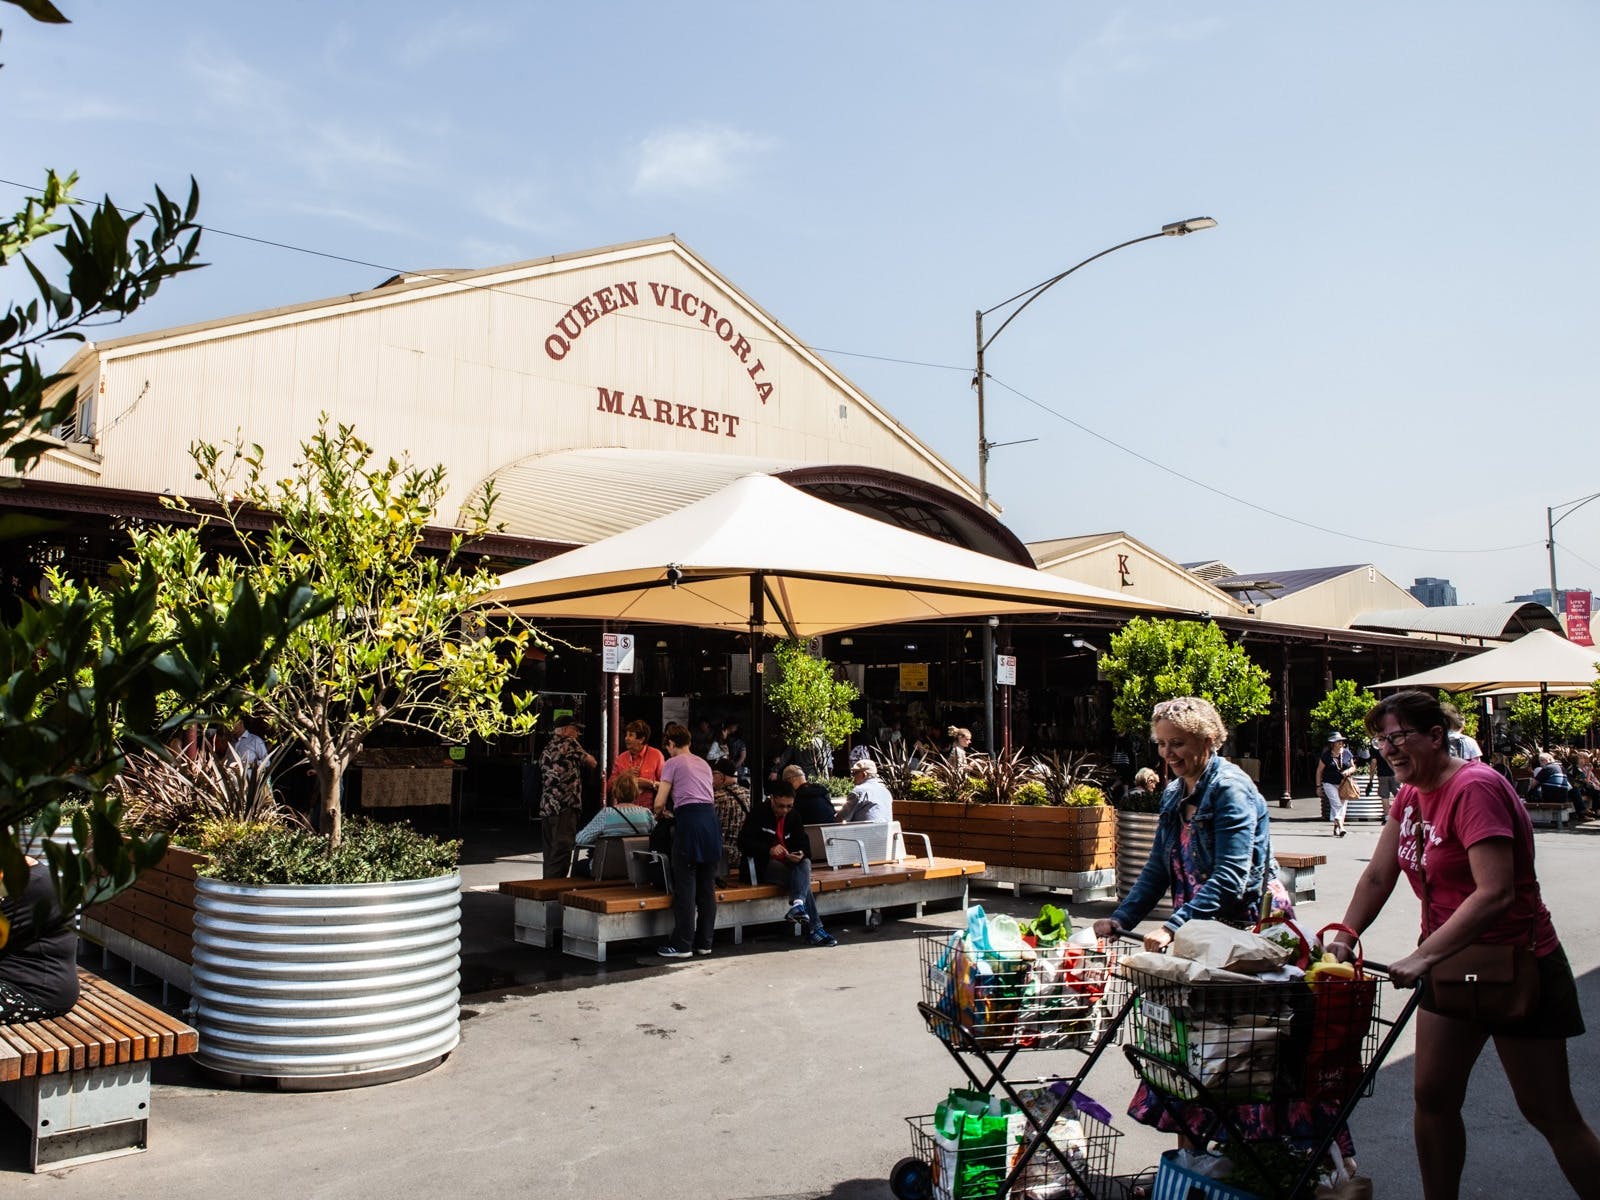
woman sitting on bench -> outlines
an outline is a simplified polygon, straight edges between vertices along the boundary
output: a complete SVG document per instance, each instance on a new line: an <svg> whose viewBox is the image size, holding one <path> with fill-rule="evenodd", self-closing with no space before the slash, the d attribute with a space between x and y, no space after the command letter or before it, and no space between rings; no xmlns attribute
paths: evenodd
<svg viewBox="0 0 1600 1200"><path fill-rule="evenodd" d="M20 896L0 898L0 1024L12 1024L61 1016L77 1003L79 988L76 966L77 932L64 917L48 865L28 855L29 876L26 886ZM45 914L42 922L35 920L40 910Z"/></svg>

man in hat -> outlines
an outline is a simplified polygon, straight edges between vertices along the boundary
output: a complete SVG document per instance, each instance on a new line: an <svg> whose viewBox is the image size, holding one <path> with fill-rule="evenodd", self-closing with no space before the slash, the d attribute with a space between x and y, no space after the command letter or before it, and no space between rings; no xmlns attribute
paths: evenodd
<svg viewBox="0 0 1600 1200"><path fill-rule="evenodd" d="M585 751L578 740L584 727L573 713L564 713L556 717L552 735L541 756L542 789L540 807L543 842L543 877L548 878L564 878L570 876L582 799L582 770L596 768L597 760Z"/></svg>
<svg viewBox="0 0 1600 1200"><path fill-rule="evenodd" d="M838 823L892 822L892 795L878 777L877 765L870 757L851 763L852 788L837 817Z"/></svg>

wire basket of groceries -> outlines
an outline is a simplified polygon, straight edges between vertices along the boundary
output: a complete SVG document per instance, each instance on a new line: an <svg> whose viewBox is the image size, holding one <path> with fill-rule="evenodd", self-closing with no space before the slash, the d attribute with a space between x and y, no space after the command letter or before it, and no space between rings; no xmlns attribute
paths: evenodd
<svg viewBox="0 0 1600 1200"><path fill-rule="evenodd" d="M1089 928L1074 932L1066 912L1046 904L1036 919L1021 921L1003 914L988 916L978 905L968 910L966 927L961 931L925 934L920 941L920 960L924 997L922 1009L931 1031L954 1049L1006 1050L1084 1049L1098 1037L1125 990L1115 968L1118 952L1114 942L1098 940Z"/></svg>
<svg viewBox="0 0 1600 1200"><path fill-rule="evenodd" d="M908 1117L914 1160L927 1168L927 1194L934 1200L985 1200L1002 1195L1002 1186L1031 1144L1038 1141L1007 1192L1011 1200L1106 1200L1113 1193L1116 1140L1122 1135L1110 1125L1111 1113L1089 1098L1074 1093L1062 1107L1059 1103L1069 1090L1064 1080L1016 1084L1022 1108L1003 1096L954 1089L933 1114ZM1039 1139L1033 1123L1044 1124L1059 1106L1062 1110L1046 1137Z"/></svg>
<svg viewBox="0 0 1600 1200"><path fill-rule="evenodd" d="M1125 954L1118 968L1135 993L1128 1020L1128 1045L1140 1052L1130 1056L1144 1081L1165 1094L1187 1100L1203 1097L1234 1102L1298 1100L1338 1104L1359 1088L1377 1050L1383 978L1366 970L1357 944L1352 961L1340 962L1324 949L1321 938L1344 926L1328 926L1312 937L1290 920L1253 932L1210 921L1189 921L1177 931L1168 953Z"/></svg>

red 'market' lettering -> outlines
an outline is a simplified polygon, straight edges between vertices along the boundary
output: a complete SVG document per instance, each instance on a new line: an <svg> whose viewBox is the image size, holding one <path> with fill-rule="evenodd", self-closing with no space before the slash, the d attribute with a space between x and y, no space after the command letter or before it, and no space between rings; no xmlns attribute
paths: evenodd
<svg viewBox="0 0 1600 1200"><path fill-rule="evenodd" d="M676 406L678 419L676 423L679 427L695 428L694 414L698 411L694 406L678 403Z"/></svg>
<svg viewBox="0 0 1600 1200"><path fill-rule="evenodd" d="M654 422L673 424L673 407L671 402L658 398L654 400L655 411Z"/></svg>

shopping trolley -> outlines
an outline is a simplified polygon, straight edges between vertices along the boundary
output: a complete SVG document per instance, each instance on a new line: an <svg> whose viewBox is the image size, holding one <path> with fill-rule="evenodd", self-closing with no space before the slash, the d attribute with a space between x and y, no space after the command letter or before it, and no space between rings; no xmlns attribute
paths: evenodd
<svg viewBox="0 0 1600 1200"><path fill-rule="evenodd" d="M1122 970L1131 989L1124 1052L1155 1101L1199 1148L1223 1147L1236 1166L1243 1160L1261 1183L1263 1200L1294 1200L1307 1194L1323 1159L1361 1099L1372 1093L1379 1070L1420 1002L1420 991L1413 991L1394 1018L1383 1017L1384 996L1393 988L1386 966L1366 961L1361 977L1249 983L1179 983L1126 966Z"/></svg>
<svg viewBox="0 0 1600 1200"><path fill-rule="evenodd" d="M951 1111L908 1117L913 1154L897 1163L890 1177L891 1191L901 1200L974 1200L990 1197L1110 1200L1118 1131L1110 1126L1110 1113L1080 1093L1080 1085L1117 1034L1131 1007L1128 986L1116 969L1119 952L1114 942L1081 948L1064 943L999 952L974 949L959 931L922 934L918 951L924 997L917 1007L928 1029L948 1051L970 1083L974 1098L990 1097L991 1110L1009 1106L1007 1118L987 1118L992 1134L983 1145L964 1145L951 1134ZM1065 1077L1013 1079L1010 1071L1019 1053L1066 1050L1081 1056L1077 1069Z"/></svg>

